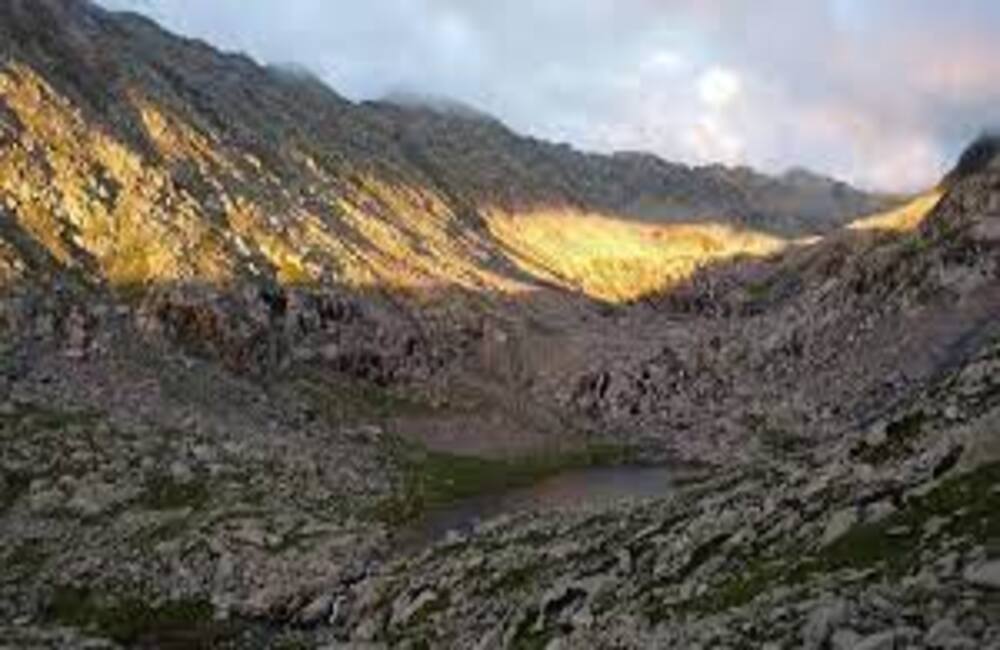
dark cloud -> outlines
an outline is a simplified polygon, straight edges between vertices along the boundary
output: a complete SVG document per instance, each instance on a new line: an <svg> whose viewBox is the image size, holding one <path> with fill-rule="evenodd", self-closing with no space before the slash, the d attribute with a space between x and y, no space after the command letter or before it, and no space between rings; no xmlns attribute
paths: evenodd
<svg viewBox="0 0 1000 650"><path fill-rule="evenodd" d="M871 186L906 190L931 183L979 130L996 124L1000 95L1000 4L992 0L952 0L946 4L903 0L590 0L372 0L362 3L322 0L143 0L138 8L176 30L271 62L304 64L351 98L371 98L402 90L450 96L493 113L517 129L595 149L646 149L680 161L745 163L773 171L801 164ZM135 7L135 0L101 0L107 7Z"/></svg>

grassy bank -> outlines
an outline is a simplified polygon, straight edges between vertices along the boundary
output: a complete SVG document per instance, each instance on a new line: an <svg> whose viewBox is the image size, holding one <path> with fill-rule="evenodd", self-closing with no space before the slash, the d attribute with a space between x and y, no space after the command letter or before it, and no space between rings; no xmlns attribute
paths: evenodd
<svg viewBox="0 0 1000 650"><path fill-rule="evenodd" d="M533 454L501 459L490 459L432 451L415 444L397 440L387 442L387 452L400 477L394 494L377 508L376 516L387 523L396 524L410 521L428 509L483 494L498 492L530 485L550 476L577 469L625 464L634 459L633 451L624 446L605 442L591 443L570 450L543 450Z"/></svg>

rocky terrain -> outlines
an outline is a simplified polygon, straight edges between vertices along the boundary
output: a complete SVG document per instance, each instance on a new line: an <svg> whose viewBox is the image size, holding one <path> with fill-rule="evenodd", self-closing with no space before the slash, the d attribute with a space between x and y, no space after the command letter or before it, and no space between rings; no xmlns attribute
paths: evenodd
<svg viewBox="0 0 1000 650"><path fill-rule="evenodd" d="M938 186L904 204L798 170L776 179L742 169L684 167L643 154L595 155L519 136L486 115L409 97L354 105L303 73L273 68L169 34L140 16L108 13L82 0L0 0L0 648L305 648L317 647L502 648L1000 648L1000 140L984 136ZM663 498L503 516L415 551L398 543L406 526L428 509L580 466L654 461L692 470Z"/></svg>

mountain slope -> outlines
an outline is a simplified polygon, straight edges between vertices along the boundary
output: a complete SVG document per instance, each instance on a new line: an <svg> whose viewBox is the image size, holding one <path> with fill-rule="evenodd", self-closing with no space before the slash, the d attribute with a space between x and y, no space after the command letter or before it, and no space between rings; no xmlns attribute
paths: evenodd
<svg viewBox="0 0 1000 650"><path fill-rule="evenodd" d="M995 601L1000 483L1000 319L1000 156L994 139L979 141L942 185L901 208L802 171L771 179L745 169L687 168L641 154L592 155L518 136L491 118L417 100L353 104L296 70L271 69L168 34L141 17L108 13L80 0L0 0L0 644L16 647L337 647L343 643L435 648L612 647L992 647L1000 638ZM695 481L648 503L584 504L564 512L519 512L415 552L399 542L408 523L428 510L568 467L624 458L695 465ZM870 208L880 213L835 229Z"/></svg>
<svg viewBox="0 0 1000 650"><path fill-rule="evenodd" d="M645 432L650 439L674 441L673 453L717 460L712 479L669 498L588 511L530 513L477 528L471 535L439 544L432 553L391 563L352 594L392 593L381 605L361 598L346 626L364 639L373 620L383 639L405 638L452 647L615 647L990 648L1000 640L1000 620L995 605L1000 565L1000 318L1000 152L982 140L937 190L885 221L891 228L846 231L771 260L755 260L704 271L686 296L670 295L670 305L699 315L682 322L643 310L618 318L621 340L605 332L588 372L576 384L561 377L562 394L610 428ZM424 616L402 617L412 607Z"/></svg>
<svg viewBox="0 0 1000 650"><path fill-rule="evenodd" d="M592 156L516 136L496 122L420 109L350 104L314 80L277 69L265 69L238 55L220 55L204 45L171 37L143 18L107 13L79 0L5 1L0 9L3 29L3 192L7 221L41 243L58 264L80 270L93 281L117 286L196 281L219 284L254 278L297 284L333 282L356 288L377 285L413 289L441 283L501 294L532 280L516 269L505 246L489 228L490 216L554 209L627 221L710 220L733 226L785 232L821 231L884 202L833 184L815 190L741 170L689 169L643 155ZM31 263L32 252L21 250L21 264ZM656 255L660 267L672 252ZM597 295L618 297L617 289Z"/></svg>

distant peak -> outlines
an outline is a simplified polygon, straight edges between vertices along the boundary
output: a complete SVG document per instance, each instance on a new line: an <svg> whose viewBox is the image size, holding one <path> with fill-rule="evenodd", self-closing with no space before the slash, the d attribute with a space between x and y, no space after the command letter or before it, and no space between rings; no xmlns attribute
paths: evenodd
<svg viewBox="0 0 1000 650"><path fill-rule="evenodd" d="M828 176L816 172L807 168L799 166L788 168L780 177L787 182L798 183L813 183L832 184L837 182Z"/></svg>
<svg viewBox="0 0 1000 650"><path fill-rule="evenodd" d="M964 151L955 167L945 178L944 185L950 186L966 178L983 172L988 169L1000 167L1000 133L990 132L980 136Z"/></svg>

